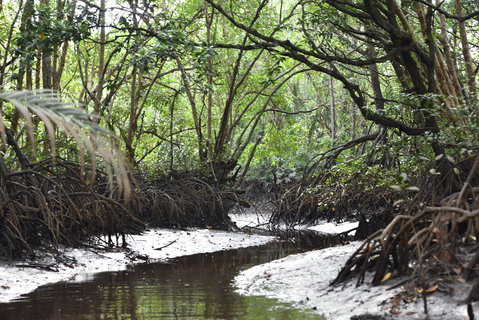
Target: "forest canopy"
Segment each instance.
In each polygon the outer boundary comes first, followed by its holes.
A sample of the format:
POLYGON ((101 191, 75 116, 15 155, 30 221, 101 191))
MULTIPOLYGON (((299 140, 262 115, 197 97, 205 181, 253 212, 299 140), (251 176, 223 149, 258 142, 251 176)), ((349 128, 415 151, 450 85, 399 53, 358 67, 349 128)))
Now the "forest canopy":
MULTIPOLYGON (((238 170, 245 175, 252 164, 258 175, 275 175, 297 177, 311 156, 359 138, 358 143, 383 139, 389 135, 408 147, 422 143, 430 145, 421 155, 429 158, 443 154, 445 144, 468 149, 475 133, 473 122, 476 96, 474 52, 477 9, 474 2, 449 1, 438 4, 426 1, 341 1, 259 2, 220 4, 210 1, 190 1, 174 3, 155 1, 26 1, 2 4, 3 25, 1 83, 3 90, 55 89, 71 97, 102 117, 102 122, 117 135, 129 161, 138 168, 157 168, 161 171, 201 169, 212 171, 220 181, 238 170), (264 172, 269 167, 282 172, 264 172), (402 135, 398 140, 393 133, 402 135)), ((15 132, 21 127, 13 115, 6 112, 6 119, 15 132)))
MULTIPOLYGON (((2 23, 0 83, 3 91, 54 89, 80 103, 86 109, 100 116, 100 123, 114 132, 132 167, 155 174, 178 170, 200 170, 221 182, 244 176, 288 181, 300 178, 314 156, 335 148, 331 155, 318 157, 329 166, 351 153, 343 151, 370 142, 359 154, 368 153, 369 162, 396 162, 416 167, 422 164, 436 169, 448 178, 453 167, 445 162, 440 168, 409 159, 421 157, 431 160, 443 154, 454 155, 473 149, 477 136, 477 90, 475 82, 478 8, 474 1, 297 1, 247 1, 223 3, 208 0, 175 2, 159 1, 25 1, 3 1, 1 7, 2 23)), ((6 126, 16 134, 21 132, 22 124, 15 110, 2 103, 6 126)), ((66 146, 58 151, 66 158, 76 156, 66 146)), ((35 137, 45 140, 40 127, 35 137)), ((43 148, 47 157, 50 149, 43 148)))

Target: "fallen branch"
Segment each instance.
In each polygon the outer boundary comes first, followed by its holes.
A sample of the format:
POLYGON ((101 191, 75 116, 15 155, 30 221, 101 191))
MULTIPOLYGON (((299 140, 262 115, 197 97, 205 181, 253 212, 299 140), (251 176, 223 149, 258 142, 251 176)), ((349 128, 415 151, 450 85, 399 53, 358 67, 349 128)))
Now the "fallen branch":
POLYGON ((162 250, 162 249, 167 247, 171 245, 177 241, 177 239, 174 240, 167 244, 161 247, 153 249, 156 250, 162 250))

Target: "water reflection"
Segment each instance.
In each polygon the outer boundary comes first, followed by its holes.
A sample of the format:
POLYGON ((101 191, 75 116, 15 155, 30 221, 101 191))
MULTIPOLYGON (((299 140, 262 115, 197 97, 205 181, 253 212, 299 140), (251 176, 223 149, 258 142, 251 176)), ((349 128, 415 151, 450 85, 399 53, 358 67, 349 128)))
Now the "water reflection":
POLYGON ((138 265, 127 271, 98 274, 93 281, 81 283, 60 283, 40 288, 23 299, 9 304, 0 304, 0 318, 5 320, 36 319, 195 319, 323 319, 316 314, 298 310, 288 305, 279 303, 275 300, 261 297, 244 297, 235 293, 231 283, 235 275, 241 270, 257 264, 263 263, 302 251, 310 249, 311 241, 309 236, 307 243, 277 242, 264 246, 182 257, 171 261, 167 264, 161 263, 138 265))

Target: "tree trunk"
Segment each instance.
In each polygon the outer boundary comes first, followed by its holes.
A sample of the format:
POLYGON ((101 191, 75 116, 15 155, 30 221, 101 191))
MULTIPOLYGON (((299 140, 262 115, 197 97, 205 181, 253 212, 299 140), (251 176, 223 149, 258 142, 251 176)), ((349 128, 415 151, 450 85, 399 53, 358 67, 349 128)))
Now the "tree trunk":
MULTIPOLYGON (((41 51, 42 77, 42 84, 44 89, 52 89, 52 48, 46 48, 41 51)), ((47 26, 49 21, 49 17, 42 14, 41 13, 40 18, 47 26)), ((48 8, 50 5, 50 0, 41 0, 40 4, 48 8)))
POLYGON ((200 159, 205 160, 205 154, 203 146, 203 138, 198 110, 197 109, 195 98, 191 89, 189 80, 188 76, 179 56, 175 56, 176 61, 179 68, 181 72, 181 76, 184 86, 187 97, 190 103, 191 110, 197 136, 198 140, 198 146, 199 155, 200 159))
MULTIPOLYGON (((206 143, 207 147, 207 158, 210 159, 213 155, 213 139, 212 132, 213 118, 212 114, 213 100, 213 75, 212 77, 213 70, 213 66, 211 58, 208 58, 207 62, 208 70, 207 80, 208 84, 207 101, 207 139, 206 143)), ((206 39, 208 47, 211 43, 211 29, 214 18, 214 11, 211 7, 211 15, 208 14, 209 7, 205 3, 204 10, 206 30, 206 39)))
POLYGON ((331 132, 331 137, 334 141, 336 138, 337 131, 336 118, 335 97, 334 84, 334 80, 332 76, 329 76, 328 80, 330 99, 330 112, 331 132))
POLYGON ((451 78, 452 84, 454 88, 454 94, 458 99, 461 103, 462 97, 462 87, 458 78, 457 71, 451 51, 452 51, 450 46, 448 37, 446 24, 446 20, 443 14, 439 14, 440 20, 441 35, 439 39, 443 48, 445 60, 447 67, 447 72, 451 78))
POLYGON ((41 89, 41 82, 42 58, 42 54, 41 52, 37 52, 36 57, 35 79, 35 89, 41 89))
POLYGON ((135 154, 135 149, 133 145, 133 141, 137 130, 137 114, 138 102, 136 93, 137 87, 137 70, 134 66, 132 73, 130 97, 129 123, 127 137, 126 142, 127 158, 130 164, 134 164, 135 154))
MULTIPOLYGON (((471 102, 474 103, 477 101, 477 90, 473 62, 472 58, 466 29, 464 21, 459 21, 458 24, 462 49, 463 56, 465 61, 465 66, 468 83, 469 93, 471 102)), ((456 16, 463 17, 462 0, 455 0, 456 16)))
POLYGON ((105 64, 105 54, 106 38, 105 19, 105 15, 106 7, 105 0, 100 0, 100 5, 99 28, 100 28, 99 41, 98 72, 98 82, 96 88, 94 92, 95 97, 94 100, 94 111, 98 114, 102 115, 102 99, 104 86, 105 64))
MULTIPOLYGON (((356 139, 356 108, 352 107, 350 109, 351 127, 350 140, 352 140, 356 139)), ((345 102, 346 104, 346 101, 345 102)))

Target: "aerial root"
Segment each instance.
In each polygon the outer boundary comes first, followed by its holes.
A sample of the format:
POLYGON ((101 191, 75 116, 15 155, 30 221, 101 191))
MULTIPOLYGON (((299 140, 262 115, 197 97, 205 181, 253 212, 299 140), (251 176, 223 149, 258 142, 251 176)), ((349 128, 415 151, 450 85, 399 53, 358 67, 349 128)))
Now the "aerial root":
POLYGON ((108 187, 108 178, 100 171, 96 172, 94 181, 90 181, 91 174, 86 175, 77 165, 57 157, 54 164, 51 160, 31 165, 28 169, 9 173, 3 177, 4 183, 0 189, 0 254, 8 256, 21 256, 40 246, 49 247, 64 244, 72 245, 87 240, 92 237, 101 235, 118 236, 141 229, 144 224, 133 216, 125 206, 115 186, 108 187))
POLYGON ((179 179, 172 180, 167 177, 159 179, 155 181, 143 181, 139 183, 139 187, 133 193, 133 210, 137 216, 151 223, 152 226, 165 227, 200 227, 221 228, 225 229, 229 227, 229 218, 227 214, 230 204, 228 200, 233 194, 221 191, 202 180, 192 176, 186 176, 179 179))
POLYGON ((469 280, 473 278, 475 268, 479 263, 479 244, 477 240, 479 229, 479 189, 470 186, 479 165, 478 156, 461 191, 447 197, 437 206, 429 206, 422 209, 415 215, 397 215, 385 228, 370 235, 361 245, 348 260, 332 283, 337 284, 357 276, 357 285, 363 284, 367 271, 372 272, 372 285, 378 285, 386 281, 392 275, 400 276, 409 275, 413 280, 424 288, 435 277, 439 274, 456 274, 469 280), (464 249, 474 247, 475 254, 464 254, 464 249))

